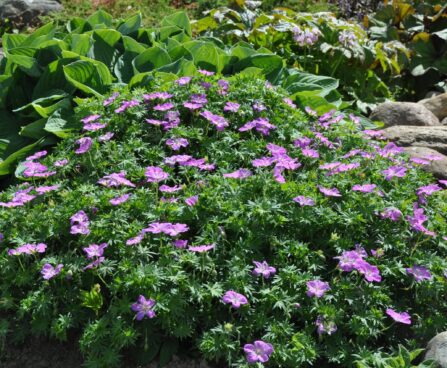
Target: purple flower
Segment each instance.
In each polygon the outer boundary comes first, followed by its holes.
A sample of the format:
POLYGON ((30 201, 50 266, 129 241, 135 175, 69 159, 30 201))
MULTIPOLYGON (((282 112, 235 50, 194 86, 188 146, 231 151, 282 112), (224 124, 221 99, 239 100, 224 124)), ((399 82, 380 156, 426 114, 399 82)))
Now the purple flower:
POLYGON ((96 131, 102 129, 106 127, 106 124, 104 123, 93 123, 89 124, 85 124, 83 127, 83 130, 86 131, 96 131))
POLYGON ((22 164, 27 168, 23 171, 23 176, 26 177, 48 177, 53 175, 57 173, 54 171, 49 172, 47 166, 44 165, 37 162, 31 161, 26 161, 22 164))
POLYGON ((130 198, 130 194, 123 194, 123 195, 116 197, 113 198, 109 200, 109 204, 110 203, 114 206, 120 205, 121 204, 125 202, 130 198))
POLYGON ((166 141, 166 145, 167 145, 172 149, 175 151, 181 150, 179 149, 182 147, 187 147, 189 144, 188 140, 184 138, 171 138, 166 141))
POLYGON ((44 253, 47 247, 46 244, 42 243, 37 243, 39 244, 25 244, 16 248, 17 249, 9 249, 8 251, 8 255, 32 254, 39 253, 44 253))
POLYGON ((173 156, 165 158, 164 163, 168 165, 173 166, 178 163, 179 164, 183 166, 188 162, 192 160, 193 159, 192 156, 188 155, 173 155, 173 156))
POLYGON ((369 282, 380 282, 381 280, 381 276, 378 267, 372 265, 365 261, 359 262, 356 268, 360 273, 364 275, 365 279, 369 282))
POLYGON ((407 169, 405 167, 401 166, 392 166, 387 169, 381 172, 385 175, 385 179, 389 181, 390 180, 394 177, 404 177, 406 174, 407 169))
POLYGON ((156 126, 165 126, 169 124, 169 122, 168 121, 164 121, 155 119, 145 119, 145 121, 149 124, 156 126))
POLYGON ((299 204, 301 207, 306 206, 313 206, 315 205, 315 201, 311 198, 303 196, 298 196, 294 198, 293 197, 293 201, 299 204))
POLYGON ((304 29, 299 27, 295 27, 293 30, 293 37, 294 41, 298 43, 301 47, 314 45, 318 40, 321 35, 321 33, 318 28, 312 27, 314 28, 306 28, 304 29))
POLYGON ((195 205, 197 203, 198 199, 198 195, 194 195, 194 196, 189 197, 185 199, 185 203, 189 206, 191 207, 195 205))
POLYGON ((29 161, 36 160, 38 159, 46 156, 48 152, 45 150, 37 152, 30 156, 26 157, 26 159, 24 160, 29 161))
POLYGON ((303 149, 308 147, 312 142, 312 139, 311 139, 307 137, 300 137, 294 141, 294 145, 295 147, 299 147, 303 149))
POLYGON ((121 113, 125 111, 129 108, 134 106, 138 106, 140 103, 140 101, 134 99, 130 101, 123 101, 120 107, 115 110, 115 113, 121 113))
POLYGON ((252 176, 252 172, 250 170, 241 168, 243 169, 239 169, 231 173, 229 173, 223 174, 223 177, 227 178, 244 179, 248 177, 252 176))
POLYGON ((71 216, 70 220, 71 224, 71 228, 70 233, 73 234, 78 234, 87 235, 90 233, 89 226, 89 219, 87 215, 84 211, 81 210, 72 216, 71 216))
POLYGON ((198 103, 187 101, 188 102, 184 102, 183 105, 184 107, 189 109, 192 110, 197 110, 203 107, 203 105, 204 104, 198 103))
POLYGON ((131 238, 126 241, 126 245, 128 246, 135 245, 141 243, 144 238, 144 233, 141 233, 135 237, 131 238))
POLYGON ((212 76, 216 73, 214 72, 201 69, 196 70, 201 74, 205 76, 212 76))
POLYGON ((44 186, 36 187, 35 190, 37 193, 41 195, 48 192, 56 190, 60 188, 60 185, 54 185, 50 186, 44 186))
POLYGON ((324 317, 325 316, 318 316, 316 321, 315 323, 317 327, 317 331, 318 335, 326 334, 330 335, 337 331, 337 327, 335 323, 331 321, 327 321, 324 317))
POLYGON ((431 185, 423 186, 419 187, 416 192, 418 196, 428 196, 438 191, 442 190, 442 188, 437 184, 429 184, 431 185))
POLYGON ((12 201, 8 202, 0 202, 0 206, 3 207, 13 207, 22 206, 36 197, 37 196, 28 194, 33 188, 32 186, 25 189, 19 190, 18 191, 14 193, 12 201))
POLYGON ((408 220, 412 229, 418 232, 422 232, 430 236, 435 236, 435 233, 430 231, 423 225, 427 218, 424 213, 424 209, 419 207, 417 203, 414 203, 413 208, 413 216, 407 216, 407 220, 408 220))
POLYGON ((98 179, 98 184, 100 184, 107 187, 118 187, 122 186, 135 187, 135 185, 125 177, 126 173, 125 171, 121 171, 117 173, 113 173, 105 176, 99 180, 98 179))
POLYGON ((246 359, 248 363, 255 363, 257 362, 264 363, 268 361, 270 356, 274 351, 273 346, 269 343, 260 340, 256 340, 253 344, 245 344, 243 348, 246 355, 246 359))
POLYGON ((354 185, 352 188, 353 191, 358 191, 364 193, 369 193, 373 192, 376 187, 376 185, 374 184, 365 184, 363 185, 354 185))
POLYGON ((276 268, 268 265, 269 264, 265 261, 260 262, 256 261, 252 261, 256 266, 253 271, 253 275, 258 276, 262 275, 265 279, 269 279, 268 278, 276 273, 276 268))
POLYGON ((54 164, 55 167, 62 167, 67 165, 69 161, 67 160, 69 159, 63 159, 61 160, 55 161, 54 164))
POLYGON ((79 139, 75 142, 80 146, 75 150, 75 154, 82 154, 86 152, 91 148, 93 141, 90 137, 84 137, 79 139))
POLYGON ((105 100, 104 99, 103 106, 107 106, 113 103, 119 95, 119 94, 120 93, 117 92, 113 93, 110 97, 105 100))
POLYGON ((173 97, 173 95, 167 92, 152 92, 154 93, 147 94, 143 94, 143 97, 144 101, 149 101, 157 99, 164 100, 166 100, 172 97, 173 97))
POLYGON ((302 154, 305 156, 313 158, 319 158, 319 154, 316 150, 308 148, 302 148, 302 154))
POLYGON ((238 129, 241 133, 242 132, 248 131, 254 129, 262 134, 266 136, 269 135, 270 131, 276 129, 276 125, 270 124, 268 119, 266 118, 258 118, 245 124, 241 127, 238 129))
POLYGON ((170 236, 176 236, 181 233, 186 232, 190 229, 189 228, 186 224, 176 223, 165 223, 155 222, 151 224, 150 224, 148 228, 144 229, 143 228, 143 233, 149 232, 154 234, 163 233, 170 236))
POLYGON ((240 308, 242 304, 243 305, 248 304, 248 302, 247 298, 243 295, 236 292, 232 290, 229 290, 223 295, 222 300, 225 304, 231 304, 232 307, 236 309, 240 308))
POLYGON ((183 86, 184 86, 190 83, 192 79, 192 77, 182 77, 180 78, 175 81, 178 85, 183 86))
POLYGON ((101 243, 100 245, 96 244, 92 244, 87 247, 84 247, 83 250, 86 254, 87 258, 90 259, 103 256, 104 250, 108 245, 107 243, 101 243))
POLYGON ((201 253, 215 248, 215 244, 210 244, 206 245, 194 246, 189 246, 188 249, 189 251, 201 253))
POLYGON ((99 257, 92 262, 86 266, 82 269, 84 271, 88 269, 93 269, 91 268, 98 267, 105 259, 105 257, 99 257))
POLYGON ((318 280, 312 280, 314 281, 309 281, 306 283, 307 287, 307 291, 306 293, 309 297, 313 297, 314 296, 318 298, 320 298, 324 295, 326 291, 330 290, 330 288, 329 283, 318 280))
POLYGON ((296 108, 296 104, 292 103, 294 102, 289 98, 283 98, 283 102, 287 104, 289 106, 293 108, 296 108))
POLYGON ((3 242, 4 238, 5 238, 3 233, 0 233, 0 243, 3 242))
POLYGON ((263 158, 256 159, 252 161, 252 165, 255 167, 264 167, 272 165, 275 161, 275 158, 273 157, 261 157, 263 158))
POLYGON ((98 137, 98 141, 102 142, 109 141, 112 137, 113 139, 114 134, 115 133, 109 132, 105 133, 105 134, 98 137))
POLYGON ((175 243, 173 243, 176 248, 178 248, 182 249, 187 247, 188 241, 189 240, 184 240, 178 239, 173 242, 175 243))
POLYGON ((406 269, 407 274, 410 274, 414 276, 416 282, 422 281, 425 280, 431 280, 432 278, 430 271, 426 268, 422 266, 414 265, 413 267, 409 268, 406 269))
POLYGON ((207 110, 204 111, 199 114, 202 116, 212 124, 215 125, 217 130, 219 131, 223 131, 229 124, 227 120, 223 117, 218 115, 216 115, 207 110))
POLYGON ((439 180, 439 183, 442 185, 447 187, 447 180, 439 180))
POLYGON ((352 271, 358 268, 359 264, 363 262, 362 256, 355 250, 351 250, 353 251, 344 251, 341 256, 334 257, 334 258, 339 260, 339 262, 338 267, 342 270, 346 272, 348 272, 352 271))
POLYGON ((382 149, 378 148, 380 149, 377 150, 379 155, 383 157, 391 157, 395 155, 399 154, 403 152, 403 148, 402 147, 398 147, 395 143, 391 142, 390 142, 382 149))
POLYGON ((148 317, 150 319, 154 318, 156 315, 153 309, 156 303, 155 300, 151 299, 146 299, 143 295, 139 295, 137 302, 132 304, 131 307, 132 311, 136 312, 136 320, 141 321, 144 317, 148 317))
POLYGON ((239 108, 240 108, 240 104, 233 102, 227 102, 224 107, 223 110, 226 112, 234 112, 234 113, 238 112, 239 108))
POLYGON ((253 106, 252 105, 254 111, 256 111, 260 112, 266 110, 266 109, 265 105, 264 105, 260 103, 254 103, 253 106))
POLYGON ((145 175, 146 177, 148 182, 159 182, 165 180, 169 177, 169 174, 165 172, 162 168, 154 166, 150 166, 146 168, 145 175))
POLYGON ((181 185, 171 186, 173 187, 166 185, 161 185, 159 188, 159 189, 161 192, 170 193, 174 193, 179 191, 182 190, 182 186, 181 185))
POLYGON ((394 321, 410 325, 411 323, 411 319, 410 315, 406 312, 399 313, 394 310, 390 308, 387 308, 386 310, 386 314, 390 316, 394 321))
POLYGON ((393 221, 397 221, 402 217, 402 213, 399 209, 393 208, 385 208, 383 212, 379 214, 382 219, 389 219, 393 221))
POLYGON ((62 268, 63 268, 63 264, 59 264, 55 267, 48 263, 47 263, 42 267, 41 272, 42 275, 45 280, 48 280, 56 276, 60 273, 62 268))
POLYGON ((217 81, 217 83, 219 87, 218 93, 221 95, 226 95, 229 88, 229 82, 225 80, 221 79, 217 81))
POLYGON ((341 197, 341 195, 338 189, 336 188, 327 188, 320 186, 318 186, 319 191, 326 196, 331 197, 341 197))
POLYGON ((92 114, 94 115, 90 115, 82 119, 81 120, 82 123, 85 124, 91 123, 96 121, 97 120, 102 116, 98 114, 92 114))
POLYGON ((174 107, 173 103, 171 103, 167 102, 169 103, 159 104, 153 107, 154 110, 157 111, 165 111, 173 109, 174 107))

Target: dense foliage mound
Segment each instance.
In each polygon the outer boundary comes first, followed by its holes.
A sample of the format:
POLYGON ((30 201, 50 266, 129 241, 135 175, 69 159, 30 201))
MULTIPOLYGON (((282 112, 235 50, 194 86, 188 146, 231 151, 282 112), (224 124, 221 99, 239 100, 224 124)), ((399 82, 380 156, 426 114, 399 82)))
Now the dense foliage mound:
POLYGON ((432 184, 432 177, 417 168, 435 157, 410 161, 395 145, 381 141, 380 131, 362 130, 355 116, 348 117, 334 111, 318 117, 310 108, 304 114, 282 91, 261 80, 234 77, 229 80, 220 79, 203 70, 199 77, 171 80, 153 79, 144 90, 116 92, 104 100, 91 99, 76 110, 85 132, 62 141, 52 155, 37 151, 19 166, 16 174, 26 181, 0 194, 0 221, 3 240, 0 244, 0 312, 2 330, 18 341, 31 333, 49 335, 61 339, 80 334, 80 346, 90 368, 119 366, 122 353, 143 361, 159 356, 163 361, 179 348, 199 350, 208 360, 219 360, 227 367, 263 362, 272 367, 323 366, 353 366, 353 361, 411 340, 411 345, 421 345, 438 331, 446 329, 446 283, 445 192, 440 184, 432 184))

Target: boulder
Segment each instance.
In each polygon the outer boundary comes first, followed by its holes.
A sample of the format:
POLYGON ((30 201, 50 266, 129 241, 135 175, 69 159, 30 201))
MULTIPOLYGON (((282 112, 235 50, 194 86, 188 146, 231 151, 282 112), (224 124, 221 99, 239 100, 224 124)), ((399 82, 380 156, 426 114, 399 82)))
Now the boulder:
POLYGON ((434 360, 442 368, 447 368, 447 332, 442 332, 437 335, 432 339, 429 342, 427 346, 427 351, 425 356, 425 360, 434 360))
POLYGON ((442 125, 447 125, 447 117, 445 117, 441 122, 442 125))
POLYGON ((62 5, 58 2, 54 0, 0 0, 0 19, 8 19, 15 24, 19 26, 34 25, 38 23, 38 16, 47 14, 51 12, 62 11, 62 5))
POLYGON ((409 146, 413 146, 430 148, 439 152, 447 155, 447 126, 432 126, 428 127, 412 126, 393 126, 383 130, 386 138, 395 142, 400 146, 406 147, 409 146))
POLYGON ((418 103, 422 105, 432 112, 439 120, 441 120, 447 117, 447 92, 446 92, 433 97, 422 100, 418 102, 418 103))
POLYGON ((430 165, 422 165, 422 168, 427 171, 432 173, 436 177, 439 179, 447 179, 447 156, 444 155, 432 149, 424 147, 411 146, 409 147, 404 147, 404 151, 409 154, 410 157, 415 158, 419 158, 424 159, 431 162, 430 165), (441 158, 440 160, 435 160, 431 161, 426 159, 432 157, 430 156, 435 156, 441 158))
POLYGON ((378 105, 371 115, 369 119, 382 121, 385 125, 385 127, 400 125, 427 126, 433 126, 440 125, 439 119, 421 103, 405 102, 388 102, 378 105))

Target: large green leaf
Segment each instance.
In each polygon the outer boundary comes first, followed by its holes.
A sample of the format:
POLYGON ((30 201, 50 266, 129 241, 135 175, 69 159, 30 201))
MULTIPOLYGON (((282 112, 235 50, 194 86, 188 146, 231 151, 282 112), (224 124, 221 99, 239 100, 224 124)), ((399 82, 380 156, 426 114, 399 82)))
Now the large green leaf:
POLYGON ((92 38, 93 44, 89 52, 88 56, 93 59, 99 61, 103 63, 110 68, 113 64, 115 59, 119 56, 119 52, 117 49, 117 45, 121 38, 121 34, 117 31, 112 29, 98 29, 93 31, 92 38))
POLYGON ((4 52, 8 52, 9 50, 20 46, 24 41, 27 37, 27 35, 23 34, 11 34, 5 33, 2 38, 2 44, 4 52))
POLYGON ((327 95, 332 91, 338 88, 339 82, 337 79, 329 77, 319 75, 315 75, 303 72, 296 71, 296 72, 287 78, 284 84, 285 89, 293 94, 294 93, 302 91, 318 91, 318 95, 323 97, 327 95))
POLYGON ((200 68, 212 71, 220 72, 223 68, 220 56, 216 46, 212 42, 195 41, 191 41, 184 44, 183 46, 192 54, 195 65, 200 68))
POLYGON ((13 76, 9 75, 0 75, 0 109, 1 109, 5 108, 6 104, 6 99, 10 89, 14 82, 14 80, 13 76))
POLYGON ((167 72, 176 74, 179 76, 190 76, 196 74, 197 70, 196 66, 195 65, 192 61, 182 58, 173 63, 163 66, 157 69, 157 71, 167 72))
POLYGON ((44 130, 53 134, 61 138, 66 138, 74 131, 78 131, 82 125, 74 120, 72 111, 64 110, 61 109, 54 112, 48 119, 44 127, 44 130))
POLYGON ((39 79, 33 91, 32 99, 35 100, 43 97, 47 97, 55 94, 55 91, 63 91, 68 94, 72 94, 76 88, 69 82, 67 80, 64 73, 63 66, 71 63, 74 61, 72 59, 62 58, 51 63, 46 67, 42 75, 39 79))
POLYGON ((83 56, 87 55, 88 51, 90 50, 92 41, 91 40, 91 36, 87 34, 72 34, 71 36, 70 34, 71 51, 83 56))
POLYGON ((283 67, 283 60, 280 56, 271 54, 256 54, 248 57, 236 63, 234 67, 236 71, 240 71, 248 67, 255 67, 263 70, 265 74, 268 74, 283 67))
POLYGON ((32 77, 36 77, 36 78, 40 76, 42 72, 39 66, 37 61, 34 57, 35 53, 36 53, 37 49, 29 47, 19 47, 8 50, 5 54, 9 61, 19 66, 19 67, 23 72, 32 77))
POLYGON ((69 108, 71 105, 66 93, 54 95, 42 98, 35 100, 28 104, 17 109, 13 110, 13 112, 20 112, 24 113, 28 112, 33 111, 37 112, 41 117, 46 118, 50 115, 55 111, 61 108, 69 108))
POLYGON ((95 95, 100 99, 112 82, 112 77, 108 69, 104 64, 97 62, 96 63, 86 60, 78 60, 62 67, 66 78, 71 84, 85 93, 95 95))
POLYGON ((127 19, 122 23, 118 26, 117 31, 121 33, 123 35, 127 35, 132 34, 138 31, 138 30, 141 26, 142 18, 141 12, 127 19))
POLYGON ((162 26, 176 26, 183 30, 187 35, 191 36, 192 34, 190 22, 186 12, 180 11, 182 12, 177 12, 164 18, 161 23, 162 26))
POLYGON ((113 17, 109 14, 103 10, 99 10, 87 18, 87 22, 95 29, 99 26, 104 25, 107 27, 111 27, 113 22, 113 17))
POLYGON ((44 128, 47 120, 46 118, 42 118, 38 120, 37 120, 22 127, 19 134, 23 137, 31 138, 35 139, 39 139, 47 135, 49 134, 44 130, 44 128))
POLYGON ((148 72, 155 69, 171 63, 172 61, 167 51, 158 46, 153 46, 142 53, 136 57, 133 61, 133 65, 137 73, 138 72, 148 72))

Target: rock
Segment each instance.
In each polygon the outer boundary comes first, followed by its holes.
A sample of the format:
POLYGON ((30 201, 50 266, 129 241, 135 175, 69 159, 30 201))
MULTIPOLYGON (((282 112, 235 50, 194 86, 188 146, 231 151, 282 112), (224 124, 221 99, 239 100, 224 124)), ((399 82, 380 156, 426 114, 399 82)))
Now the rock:
POLYGON ((434 97, 441 94, 443 92, 435 91, 430 91, 426 93, 425 98, 426 99, 433 97, 434 97))
POLYGON ((441 368, 447 368, 447 332, 442 332, 435 336, 434 338, 430 340, 427 346, 427 351, 425 357, 426 360, 430 359, 437 362, 441 368))
POLYGON ((424 106, 429 110, 440 120, 441 120, 447 117, 447 92, 446 92, 430 98, 419 101, 418 103, 423 105, 424 106))
POLYGON ((386 127, 401 125, 426 126, 432 126, 441 125, 437 117, 423 105, 419 103, 407 102, 387 102, 379 105, 371 114, 370 119, 384 122, 386 127))
POLYGON ((19 26, 34 25, 38 23, 38 16, 47 14, 51 12, 62 11, 62 5, 58 2, 54 0, 0 0, 0 19, 8 19, 15 24, 19 26))
POLYGON ((432 173, 436 177, 439 179, 447 179, 447 156, 444 155, 432 149, 424 147, 411 146, 409 147, 404 147, 404 151, 409 154, 413 158, 418 158, 427 159, 427 157, 434 156, 441 157, 441 160, 433 160, 430 165, 422 165, 421 167, 425 170, 432 173))
POLYGON ((428 127, 408 126, 393 126, 383 130, 385 137, 399 145, 405 147, 410 146, 414 146, 430 148, 439 152, 447 155, 447 126, 432 126, 428 127))
POLYGON ((447 117, 445 117, 441 122, 442 125, 447 125, 447 117))

